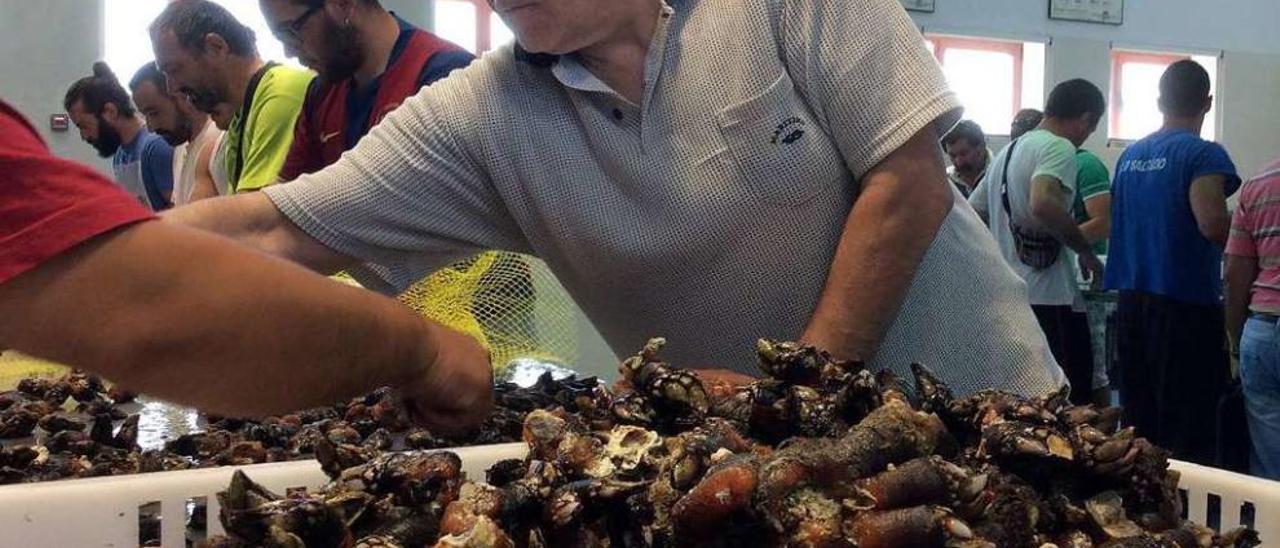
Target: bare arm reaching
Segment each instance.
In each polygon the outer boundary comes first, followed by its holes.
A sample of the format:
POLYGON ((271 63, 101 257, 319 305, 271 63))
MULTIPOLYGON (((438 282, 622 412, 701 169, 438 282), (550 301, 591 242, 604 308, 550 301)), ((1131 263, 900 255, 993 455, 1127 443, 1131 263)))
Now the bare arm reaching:
POLYGON ((301 230, 282 214, 264 193, 248 193, 239 195, 201 201, 163 213, 165 220, 223 235, 266 253, 293 261, 325 274, 336 272, 357 263, 356 259, 333 250, 301 230))
POLYGON ((486 352, 472 339, 427 321, 391 300, 317 276, 288 263, 253 252, 224 239, 170 223, 144 222, 102 235, 0 285, 0 345, 93 371, 140 391, 227 415, 264 415, 331 403, 382 385, 399 386, 412 401, 420 419, 439 429, 463 429, 483 419, 491 403, 491 371, 486 352))

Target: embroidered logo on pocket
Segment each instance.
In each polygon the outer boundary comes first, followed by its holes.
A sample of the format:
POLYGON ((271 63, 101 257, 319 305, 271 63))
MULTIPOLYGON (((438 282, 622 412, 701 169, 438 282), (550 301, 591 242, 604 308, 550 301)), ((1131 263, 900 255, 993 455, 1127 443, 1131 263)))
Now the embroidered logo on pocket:
POLYGON ((804 136, 805 132, 804 128, 805 122, 800 118, 792 116, 777 126, 774 131, 771 140, 771 144, 783 144, 790 145, 796 142, 804 136))

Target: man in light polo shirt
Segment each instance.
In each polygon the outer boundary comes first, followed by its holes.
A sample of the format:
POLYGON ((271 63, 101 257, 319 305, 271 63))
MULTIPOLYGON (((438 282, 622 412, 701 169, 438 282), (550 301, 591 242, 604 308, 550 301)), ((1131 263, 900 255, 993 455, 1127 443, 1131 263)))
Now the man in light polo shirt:
POLYGON ((1031 312, 1022 284, 1007 266, 977 216, 947 182, 937 140, 960 118, 959 104, 901 5, 893 0, 781 0, 743 3, 720 0, 547 0, 493 3, 520 43, 497 50, 407 100, 341 160, 322 171, 254 195, 204 201, 174 213, 171 219, 215 230, 322 271, 349 268, 385 289, 404 287, 430 270, 490 248, 532 253, 544 259, 619 355, 633 353, 650 335, 666 335, 673 363, 755 373, 753 344, 757 337, 796 338, 905 374, 911 361, 932 365, 962 394, 990 386, 1041 395, 1065 383, 1031 312))

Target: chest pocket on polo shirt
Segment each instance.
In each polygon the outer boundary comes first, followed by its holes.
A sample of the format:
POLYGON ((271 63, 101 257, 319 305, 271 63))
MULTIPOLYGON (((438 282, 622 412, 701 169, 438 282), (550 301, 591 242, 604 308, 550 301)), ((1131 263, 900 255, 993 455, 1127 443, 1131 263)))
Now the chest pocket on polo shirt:
POLYGON ((843 162, 832 140, 816 122, 795 89, 791 79, 785 72, 757 96, 724 109, 718 115, 720 130, 748 191, 767 204, 801 205, 834 186, 844 171, 843 162))

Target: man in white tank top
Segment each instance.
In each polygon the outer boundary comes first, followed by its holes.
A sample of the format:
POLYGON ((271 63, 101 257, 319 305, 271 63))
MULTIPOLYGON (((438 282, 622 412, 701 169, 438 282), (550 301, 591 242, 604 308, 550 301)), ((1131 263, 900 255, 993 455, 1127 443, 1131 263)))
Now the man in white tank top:
POLYGON ((196 192, 201 156, 205 155, 206 167, 208 160, 206 152, 219 144, 223 134, 210 119, 209 115, 197 110, 184 95, 169 92, 164 76, 150 61, 136 72, 129 84, 136 105, 145 118, 149 128, 174 147, 173 167, 174 179, 173 198, 174 205, 183 205, 198 199, 218 195, 212 187, 196 192))

